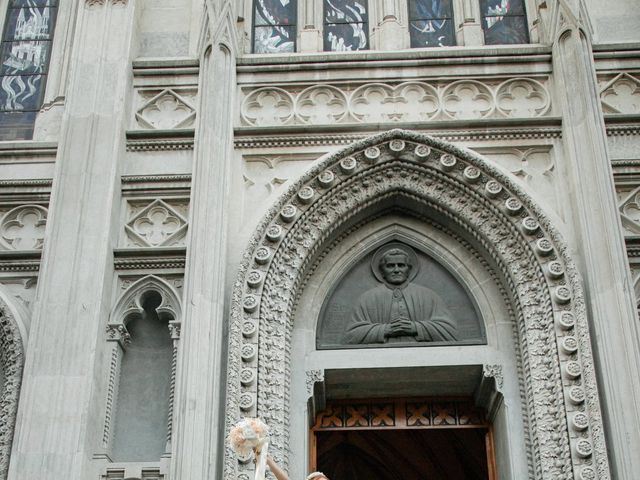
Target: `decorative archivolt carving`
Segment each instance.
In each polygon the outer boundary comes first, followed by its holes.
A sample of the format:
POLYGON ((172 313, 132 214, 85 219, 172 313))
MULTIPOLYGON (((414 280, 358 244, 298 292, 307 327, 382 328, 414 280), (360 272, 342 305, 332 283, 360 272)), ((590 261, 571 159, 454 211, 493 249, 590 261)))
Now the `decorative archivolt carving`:
POLYGON ((263 87, 248 91, 243 101, 241 110, 242 122, 247 125, 262 126, 296 124, 372 123, 383 122, 411 122, 433 120, 489 118, 529 118, 542 116, 549 113, 551 105, 550 96, 546 85, 537 80, 529 78, 516 78, 496 83, 469 79, 456 81, 450 83, 414 81, 399 83, 372 83, 361 85, 351 91, 348 87, 337 85, 315 85, 300 91, 274 87, 263 87))
POLYGON ((10 210, 3 215, 0 220, 0 248, 12 250, 41 250, 44 242, 46 222, 48 213, 45 207, 38 205, 23 205, 10 210))
MULTIPOLYGON (((289 448, 289 407, 291 368, 291 342, 293 306, 309 265, 345 222, 386 198, 400 197, 421 212, 435 212, 463 230, 492 260, 512 298, 518 345, 522 359, 525 421, 528 426, 531 479, 610 478, 581 280, 565 243, 544 212, 505 174, 486 163, 480 156, 424 135, 395 130, 356 143, 326 158, 300 178, 268 213, 247 249, 234 290, 229 330, 227 427, 233 425, 239 415, 259 415, 271 426, 275 456, 286 465, 289 448), (258 380, 248 385, 243 383, 239 371, 253 370, 258 380), (580 423, 571 420, 580 412, 580 423)), ((225 478, 241 478, 251 466, 240 466, 232 451, 226 450, 225 478)))
POLYGON ((0 386, 0 480, 6 479, 7 475, 17 411, 24 361, 23 345, 19 327, 8 306, 0 298, 0 367, 2 371, 3 382, 0 386))
POLYGON ((640 78, 626 73, 620 73, 602 85, 600 91, 600 95, 603 107, 604 113, 612 113, 631 114, 640 113, 640 78))

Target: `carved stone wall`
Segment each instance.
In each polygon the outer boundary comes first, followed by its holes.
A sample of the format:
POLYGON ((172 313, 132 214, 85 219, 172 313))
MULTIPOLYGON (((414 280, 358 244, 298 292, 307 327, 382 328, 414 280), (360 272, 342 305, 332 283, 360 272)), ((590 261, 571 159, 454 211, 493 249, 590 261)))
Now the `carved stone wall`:
POLYGON ((24 355, 21 335, 18 326, 7 305, 0 300, 0 365, 1 373, 0 378, 1 382, 0 387, 0 480, 6 479, 16 418, 24 361, 24 355))
MULTIPOLYGON (((545 213, 509 178, 477 156, 430 137, 396 130, 357 142, 325 159, 300 178, 276 203, 258 227, 241 264, 239 277, 234 287, 230 324, 226 418, 228 429, 240 415, 260 415, 273 429, 274 456, 286 466, 289 447, 289 425, 290 357, 293 304, 307 269, 317 254, 347 220, 363 212, 385 198, 398 198, 422 211, 435 213, 458 227, 489 258, 502 277, 516 314, 517 339, 522 356, 525 399, 523 407, 529 427, 529 477, 535 479, 610 478, 581 281, 563 240, 545 213)), ((226 450, 225 478, 248 478, 250 466, 240 466, 232 451, 226 450)))

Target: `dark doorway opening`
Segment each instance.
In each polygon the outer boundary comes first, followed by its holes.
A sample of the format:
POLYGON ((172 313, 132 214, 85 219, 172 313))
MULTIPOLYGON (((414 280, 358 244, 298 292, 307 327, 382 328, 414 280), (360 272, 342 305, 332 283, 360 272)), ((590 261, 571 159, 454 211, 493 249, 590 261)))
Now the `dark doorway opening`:
POLYGON ((316 448, 317 470, 324 472, 332 480, 492 480, 489 472, 490 444, 489 431, 485 428, 440 428, 436 429, 345 430, 316 432, 316 448))

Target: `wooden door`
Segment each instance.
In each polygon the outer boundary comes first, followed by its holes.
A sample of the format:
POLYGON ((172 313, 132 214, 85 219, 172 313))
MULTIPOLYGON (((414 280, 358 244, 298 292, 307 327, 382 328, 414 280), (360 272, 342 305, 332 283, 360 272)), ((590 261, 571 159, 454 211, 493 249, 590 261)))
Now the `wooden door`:
POLYGON ((333 402, 317 415, 315 424, 311 431, 311 470, 321 470, 332 480, 496 480, 491 431, 482 411, 477 408, 467 399, 418 399, 412 398, 333 402))

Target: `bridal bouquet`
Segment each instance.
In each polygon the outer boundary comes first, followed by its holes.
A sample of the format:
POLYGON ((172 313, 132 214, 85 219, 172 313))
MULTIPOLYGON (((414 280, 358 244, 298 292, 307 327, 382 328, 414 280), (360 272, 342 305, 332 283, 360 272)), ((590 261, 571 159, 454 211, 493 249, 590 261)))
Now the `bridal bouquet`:
POLYGON ((269 433, 267 425, 258 418, 244 418, 231 429, 229 435, 229 443, 238 456, 247 458, 253 450, 256 456, 256 473, 255 480, 264 480, 265 476, 267 454, 269 439, 269 433))

